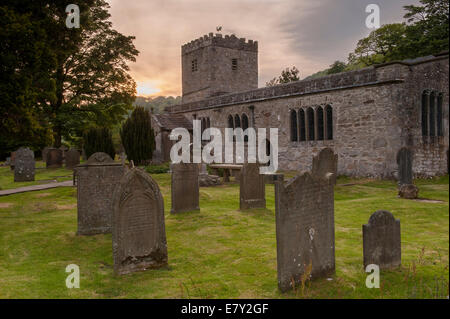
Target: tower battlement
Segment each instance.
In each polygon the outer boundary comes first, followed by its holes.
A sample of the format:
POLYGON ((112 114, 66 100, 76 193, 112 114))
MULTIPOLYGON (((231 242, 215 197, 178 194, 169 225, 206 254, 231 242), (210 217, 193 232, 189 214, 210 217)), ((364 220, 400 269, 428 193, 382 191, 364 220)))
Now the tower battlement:
POLYGON ((257 52, 258 50, 258 41, 248 40, 244 38, 239 38, 234 35, 235 34, 222 36, 224 35, 218 33, 214 35, 213 33, 209 33, 209 35, 205 35, 186 44, 182 46, 182 55, 187 54, 196 50, 202 48, 209 46, 216 46, 239 50, 257 52))

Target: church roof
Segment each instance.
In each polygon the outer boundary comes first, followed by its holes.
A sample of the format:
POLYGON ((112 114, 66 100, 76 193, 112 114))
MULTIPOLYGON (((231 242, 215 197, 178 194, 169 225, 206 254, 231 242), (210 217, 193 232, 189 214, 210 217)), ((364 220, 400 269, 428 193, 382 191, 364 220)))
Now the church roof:
POLYGON ((181 127, 182 128, 186 128, 187 130, 191 130, 193 129, 192 122, 187 119, 184 115, 180 114, 153 114, 152 116, 155 121, 159 127, 163 129, 170 130, 181 127))

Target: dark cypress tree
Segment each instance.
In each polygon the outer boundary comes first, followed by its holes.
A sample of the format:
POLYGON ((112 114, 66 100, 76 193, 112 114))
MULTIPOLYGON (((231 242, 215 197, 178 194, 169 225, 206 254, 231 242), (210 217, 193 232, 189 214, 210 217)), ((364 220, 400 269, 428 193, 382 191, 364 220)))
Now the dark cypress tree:
POLYGON ((88 158, 93 154, 97 152, 103 152, 109 154, 113 160, 115 156, 115 152, 112 138, 112 134, 109 128, 91 128, 83 134, 83 147, 85 151, 87 158, 88 158))
POLYGON ((136 165, 144 165, 150 163, 155 145, 154 135, 151 123, 150 112, 142 107, 136 107, 133 111, 131 115, 123 124, 120 131, 121 140, 128 159, 133 161, 136 165))

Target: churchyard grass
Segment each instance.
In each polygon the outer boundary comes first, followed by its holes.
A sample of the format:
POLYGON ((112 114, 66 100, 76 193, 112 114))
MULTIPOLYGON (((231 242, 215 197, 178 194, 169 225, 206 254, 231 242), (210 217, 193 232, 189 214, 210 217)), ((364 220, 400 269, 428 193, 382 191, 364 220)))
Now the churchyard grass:
MULTIPOLYGON (((0 298, 447 298, 449 277, 449 176, 428 180, 415 180, 420 190, 419 197, 444 201, 440 203, 398 199, 396 182, 364 179, 338 178, 335 195, 336 274, 329 279, 304 280, 302 285, 288 293, 280 293, 277 286, 274 192, 273 185, 266 185, 267 209, 257 209, 244 212, 239 211, 239 184, 233 183, 225 185, 200 189, 200 203, 201 211, 174 215, 170 215, 170 174, 154 174, 153 178, 157 181, 164 197, 169 268, 115 276, 113 270, 111 235, 77 236, 76 188, 66 187, 0 197, 0 298), (381 271, 380 289, 368 289, 365 284, 366 276, 363 266, 362 237, 362 224, 366 224, 370 215, 378 209, 388 210, 401 221, 402 265, 398 270, 381 271), (67 289, 65 283, 68 274, 64 271, 68 264, 77 264, 80 268, 80 289, 67 289)), ((34 184, 13 182, 13 174, 8 167, 0 167, 0 186, 4 189, 34 184)), ((68 169, 36 169, 36 182, 70 174, 68 169)))

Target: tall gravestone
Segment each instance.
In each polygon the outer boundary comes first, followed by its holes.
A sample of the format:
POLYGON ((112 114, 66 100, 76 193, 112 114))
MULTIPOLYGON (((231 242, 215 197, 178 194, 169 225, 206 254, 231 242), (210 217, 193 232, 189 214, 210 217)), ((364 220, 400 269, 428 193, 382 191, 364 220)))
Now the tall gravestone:
POLYGON ((112 205, 113 193, 115 187, 119 182, 124 173, 126 168, 119 163, 114 162, 108 154, 99 152, 91 155, 87 161, 80 165, 76 166, 74 173, 76 177, 77 191, 78 235, 91 235, 105 233, 110 233, 112 228, 112 217, 113 209, 112 205))
POLYGON ((398 174, 398 184, 399 196, 403 198, 410 199, 414 199, 418 197, 419 190, 413 183, 413 171, 412 167, 413 161, 413 152, 408 148, 404 147, 399 150, 397 154, 398 174))
POLYGON ((34 152, 28 148, 20 147, 15 153, 14 181, 16 182, 35 181, 35 163, 34 152))
POLYGON ((364 267, 371 264, 376 264, 382 269, 390 269, 395 268, 401 265, 401 244, 400 221, 395 219, 393 215, 389 212, 380 210, 373 213, 369 219, 368 224, 363 225, 363 245, 364 267))
POLYGON ((17 152, 11 152, 10 161, 10 169, 13 170, 14 170, 15 161, 16 153, 17 152))
POLYGON ((46 161, 46 167, 49 168, 61 168, 63 163, 63 154, 62 150, 55 148, 49 148, 47 152, 46 161))
POLYGON ((158 268, 167 266, 168 261, 167 246, 165 230, 164 207, 163 197, 157 184, 147 173, 142 171, 138 168, 133 168, 124 175, 114 192, 113 235, 112 233, 114 268, 114 272, 119 275, 151 268, 158 268))
POLYGON ((70 149, 70 150, 66 152, 65 157, 65 167, 69 169, 73 169, 75 166, 80 164, 80 154, 78 150, 74 149, 70 149))
POLYGON ((171 206, 172 204, 171 213, 178 213, 196 210, 199 210, 199 169, 198 164, 192 163, 178 163, 176 164, 171 164, 171 206))
POLYGON ((313 160, 312 172, 297 176, 285 183, 277 174, 275 181, 276 221, 277 257, 278 285, 281 291, 286 291, 292 288, 301 281, 301 276, 307 276, 312 278, 324 277, 335 273, 335 248, 334 213, 334 186, 336 181, 337 163, 338 157, 328 148, 321 151, 313 160))
POLYGON ((264 175, 260 174, 259 164, 255 163, 245 163, 242 168, 240 172, 240 209, 245 210, 255 208, 266 208, 265 191, 265 182, 264 175))
POLYGON ((48 150, 52 147, 46 146, 48 147, 44 147, 41 152, 42 157, 42 161, 45 162, 46 162, 47 158, 48 150))

